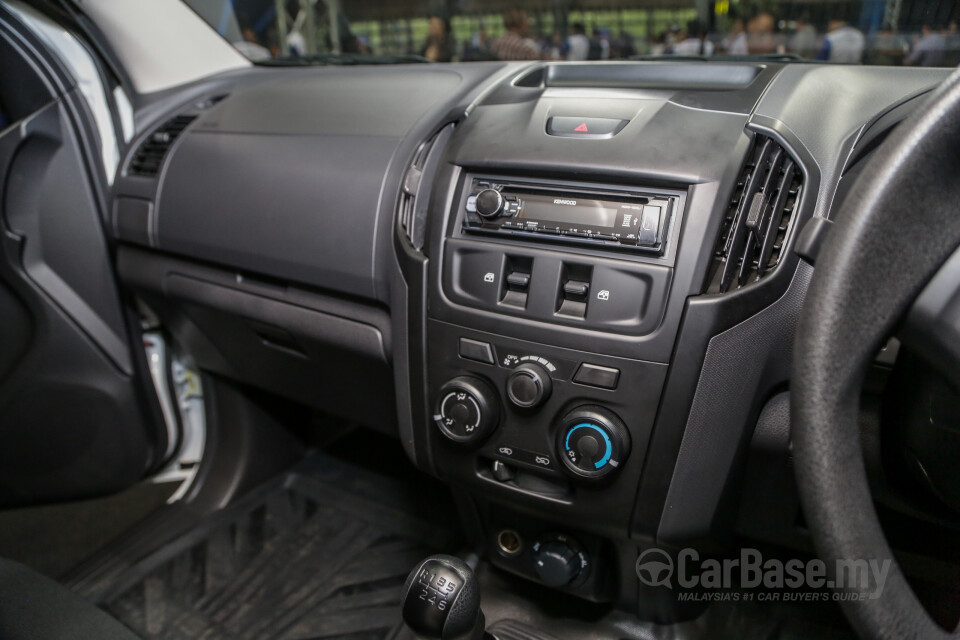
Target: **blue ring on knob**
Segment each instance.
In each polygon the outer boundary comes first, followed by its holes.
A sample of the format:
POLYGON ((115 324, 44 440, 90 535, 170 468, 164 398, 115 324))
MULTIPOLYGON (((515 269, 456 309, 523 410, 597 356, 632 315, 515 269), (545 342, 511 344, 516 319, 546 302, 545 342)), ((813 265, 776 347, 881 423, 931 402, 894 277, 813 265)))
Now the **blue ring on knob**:
POLYGON ((607 432, 597 425, 590 423, 580 423, 567 433, 565 441, 565 449, 569 451, 570 449, 569 441, 572 434, 578 429, 584 427, 592 429, 601 434, 606 444, 606 449, 604 457, 599 461, 595 463, 595 468, 599 469, 606 465, 610 460, 612 456, 612 443, 607 432))

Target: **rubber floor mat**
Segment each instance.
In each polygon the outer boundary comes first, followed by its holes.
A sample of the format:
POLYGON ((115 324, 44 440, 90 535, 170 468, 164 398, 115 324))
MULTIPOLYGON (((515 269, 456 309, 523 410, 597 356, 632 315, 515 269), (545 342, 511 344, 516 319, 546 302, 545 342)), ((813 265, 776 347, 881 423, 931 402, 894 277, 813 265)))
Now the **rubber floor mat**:
POLYGON ((176 536, 161 548, 97 580, 106 586, 98 593, 85 594, 144 638, 153 639, 382 639, 399 623, 399 590, 412 567, 427 554, 456 551, 454 535, 441 524, 451 519, 417 512, 424 504, 415 486, 404 487, 366 471, 318 454, 288 473, 176 536))

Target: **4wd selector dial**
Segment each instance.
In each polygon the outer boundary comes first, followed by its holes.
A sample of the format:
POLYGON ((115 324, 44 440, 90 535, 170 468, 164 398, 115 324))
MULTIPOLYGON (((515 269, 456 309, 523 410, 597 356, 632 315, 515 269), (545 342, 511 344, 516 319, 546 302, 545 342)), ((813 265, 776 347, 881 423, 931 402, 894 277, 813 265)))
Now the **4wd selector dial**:
POLYGON ((478 444, 492 433, 498 425, 500 409, 496 394, 489 384, 482 380, 471 376, 460 376, 449 381, 441 387, 435 408, 434 421, 443 435, 456 442, 466 444, 478 444))
POLYGON ((549 586, 559 588, 571 588, 583 583, 588 576, 590 567, 589 556, 583 547, 574 539, 564 534, 555 533, 546 535, 537 540, 532 548, 535 571, 542 582, 549 586))
POLYGON ((541 365, 529 362, 518 365, 506 380, 506 393, 511 402, 518 407, 526 409, 532 409, 539 406, 548 399, 552 391, 552 382, 549 372, 541 365))
POLYGON ((630 452, 630 437, 625 425, 614 413, 601 407, 588 405, 579 407, 564 416, 557 434, 557 447, 566 470, 576 477, 598 479, 615 472, 625 461, 630 452))

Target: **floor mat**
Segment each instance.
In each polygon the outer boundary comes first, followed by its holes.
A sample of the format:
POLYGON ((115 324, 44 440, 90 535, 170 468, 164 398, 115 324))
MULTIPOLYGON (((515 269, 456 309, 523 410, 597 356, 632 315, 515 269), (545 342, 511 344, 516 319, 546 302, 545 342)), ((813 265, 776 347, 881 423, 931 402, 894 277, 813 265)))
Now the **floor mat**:
POLYGON ((417 562, 430 553, 455 551, 457 542, 444 523, 450 521, 447 504, 423 499, 421 486, 390 481, 366 470, 317 454, 289 473, 187 529, 155 551, 126 562, 104 558, 110 569, 91 569, 90 576, 77 578, 72 586, 146 639, 226 638, 237 639, 383 639, 399 621, 399 593, 406 575, 417 562))
POLYGON ((67 503, 19 508, 0 512, 0 557, 19 562, 51 578, 59 578, 155 511, 164 508, 166 501, 177 488, 177 483, 156 484, 144 482, 113 496, 67 503))

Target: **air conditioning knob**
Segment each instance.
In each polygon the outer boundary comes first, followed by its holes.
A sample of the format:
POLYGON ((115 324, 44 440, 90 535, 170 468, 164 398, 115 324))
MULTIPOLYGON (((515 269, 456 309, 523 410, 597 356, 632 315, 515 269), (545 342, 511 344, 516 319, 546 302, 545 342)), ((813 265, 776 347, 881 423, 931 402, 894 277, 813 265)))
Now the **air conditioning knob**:
POLYGON ((495 189, 488 188, 479 192, 476 197, 476 211, 481 217, 490 219, 495 218, 500 215, 504 208, 505 201, 503 195, 495 189))
POLYGON ((471 445, 479 444, 495 430, 499 422, 500 409, 495 390, 486 381, 470 376, 460 376, 449 381, 442 386, 439 392, 434 417, 434 422, 444 436, 455 442, 471 445))
POLYGON ((552 382, 549 372, 541 365, 529 362, 518 365, 506 380, 506 394, 510 401, 519 408, 526 409, 533 409, 543 404, 549 397, 552 391, 552 382))
POLYGON ((617 471, 628 457, 630 450, 630 439, 629 432, 623 422, 612 412, 601 407, 588 405, 579 407, 564 416, 557 434, 557 447, 565 468, 573 476, 586 479, 600 479, 617 471))

